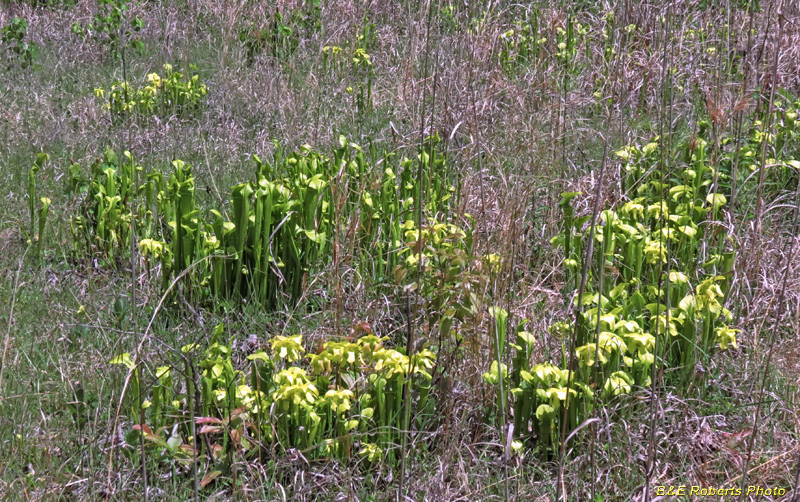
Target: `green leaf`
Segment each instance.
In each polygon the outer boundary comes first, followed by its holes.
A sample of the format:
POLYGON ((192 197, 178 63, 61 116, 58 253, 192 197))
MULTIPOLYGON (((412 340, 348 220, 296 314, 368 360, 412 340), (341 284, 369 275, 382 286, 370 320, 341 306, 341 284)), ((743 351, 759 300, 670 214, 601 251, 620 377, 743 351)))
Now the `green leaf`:
POLYGON ((320 245, 324 244, 326 237, 326 232, 317 232, 313 230, 303 230, 306 236, 313 242, 320 245))
POLYGON ((166 442, 166 444, 171 452, 174 452, 183 444, 181 438, 178 436, 171 436, 166 442))
POLYGON ((564 192, 562 193, 561 194, 561 200, 559 204, 563 207, 569 205, 572 199, 582 194, 582 192, 564 192))
POLYGON ((521 331, 517 333, 518 339, 519 341, 523 342, 528 345, 531 346, 535 344, 535 338, 533 334, 529 332, 525 331, 521 331))
POLYGON ((268 354, 263 351, 259 351, 255 353, 247 356, 247 359, 252 361, 256 361, 271 362, 271 359, 270 359, 268 354))
POLYGON ((133 362, 129 353, 124 353, 113 358, 108 362, 111 364, 121 364, 127 367, 130 371, 134 366, 133 362))
POLYGON ((507 311, 497 306, 493 306, 489 308, 490 315, 496 320, 496 327, 498 350, 501 355, 504 353, 506 332, 506 323, 508 315, 507 311))
POLYGON ((36 159, 35 164, 38 168, 42 168, 45 162, 49 159, 49 155, 45 153, 38 153, 36 159))
POLYGON ((706 198, 707 202, 713 206, 714 211, 717 211, 721 207, 727 203, 726 197, 722 194, 716 193, 718 194, 709 194, 706 198))
POLYGON ((548 422, 552 421, 555 417, 555 409, 547 404, 541 404, 537 409, 536 413, 536 417, 539 421, 544 422, 548 422))

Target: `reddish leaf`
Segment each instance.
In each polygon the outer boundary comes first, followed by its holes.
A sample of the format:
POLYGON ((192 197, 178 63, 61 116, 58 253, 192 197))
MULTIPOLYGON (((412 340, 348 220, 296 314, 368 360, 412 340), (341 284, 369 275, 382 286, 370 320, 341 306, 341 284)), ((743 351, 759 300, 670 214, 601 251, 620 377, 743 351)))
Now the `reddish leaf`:
POLYGON ((221 432, 223 430, 222 428, 218 426, 204 425, 200 430, 199 432, 200 434, 221 432))
POLYGON ((135 430, 143 431, 146 436, 154 435, 153 434, 152 430, 148 425, 144 424, 136 424, 131 427, 135 430))
POLYGON ((370 335, 374 333, 373 332, 369 323, 370 322, 361 322, 363 323, 358 323, 354 325, 352 331, 354 335, 358 335, 361 331, 370 335))
POLYGON ((218 471, 213 471, 206 474, 201 481, 200 485, 202 489, 203 488, 205 487, 220 475, 221 475, 221 471, 217 470, 218 471))
POLYGON ((242 406, 233 410, 230 415, 230 419, 238 416, 247 412, 247 408, 246 406, 242 406))
POLYGON ((199 424, 210 423, 223 424, 224 422, 223 420, 213 417, 199 417, 195 419, 195 423, 199 425, 199 424))
POLYGON ((210 456, 212 460, 217 459, 219 458, 223 451, 223 446, 217 443, 213 444, 215 445, 211 445, 210 450, 210 456))

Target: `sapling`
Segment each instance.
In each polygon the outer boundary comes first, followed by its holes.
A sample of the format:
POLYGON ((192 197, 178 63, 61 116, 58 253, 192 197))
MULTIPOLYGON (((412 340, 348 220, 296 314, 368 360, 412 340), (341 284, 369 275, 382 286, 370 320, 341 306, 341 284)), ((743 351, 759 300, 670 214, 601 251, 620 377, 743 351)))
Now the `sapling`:
POLYGON ((23 68, 30 67, 38 54, 38 48, 36 44, 25 40, 28 24, 24 18, 14 17, 7 25, 0 30, 0 41, 5 45, 8 52, 16 56, 23 68))

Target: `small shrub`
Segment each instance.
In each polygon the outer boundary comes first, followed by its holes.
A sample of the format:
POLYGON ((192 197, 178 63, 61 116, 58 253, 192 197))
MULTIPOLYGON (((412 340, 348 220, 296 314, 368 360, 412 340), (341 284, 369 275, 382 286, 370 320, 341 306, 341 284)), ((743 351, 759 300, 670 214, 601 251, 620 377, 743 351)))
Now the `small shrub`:
POLYGON ((98 0, 98 7, 92 21, 85 25, 74 23, 71 28, 72 33, 85 39, 90 38, 108 49, 113 58, 120 58, 126 48, 130 47, 139 52, 144 51, 145 45, 136 35, 145 25, 140 17, 130 18, 128 14, 130 7, 130 0, 98 0))
POLYGON ((239 31, 239 39, 246 52, 246 58, 248 66, 252 66, 258 56, 263 54, 282 62, 286 62, 297 49, 302 37, 307 38, 321 29, 321 9, 319 0, 309 0, 301 7, 288 13, 274 12, 272 18, 267 21, 266 26, 258 27, 255 23, 251 23, 239 31))
POLYGON ((14 59, 18 60, 22 68, 31 66, 38 53, 38 49, 36 44, 25 41, 28 23, 24 18, 14 17, 7 26, 3 27, 0 37, 0 40, 6 47, 7 52, 12 55, 14 59))

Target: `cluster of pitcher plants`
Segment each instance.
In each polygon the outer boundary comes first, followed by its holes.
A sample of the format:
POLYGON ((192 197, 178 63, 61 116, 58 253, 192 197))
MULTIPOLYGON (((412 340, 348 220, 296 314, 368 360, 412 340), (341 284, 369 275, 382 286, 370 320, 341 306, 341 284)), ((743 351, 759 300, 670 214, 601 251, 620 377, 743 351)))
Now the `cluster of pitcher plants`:
MULTIPOLYGON (((718 191, 718 179, 727 176, 711 166, 706 141, 700 137, 681 145, 683 168, 668 179, 662 179, 659 168, 662 157, 657 141, 640 147, 628 146, 615 153, 621 162, 621 191, 627 196, 617 207, 600 211, 595 227, 591 225, 592 214, 576 216, 572 203, 580 193, 562 193, 562 230, 551 242, 564 250, 563 266, 564 290, 577 314, 573 320, 554 323, 549 331, 562 343, 562 360, 559 367, 548 362, 530 366, 530 355, 535 339, 520 327, 516 333, 511 368, 495 360, 483 380, 509 393, 508 404, 498 400, 498 407, 512 406, 514 430, 520 438, 536 437, 547 449, 557 446, 565 419, 567 433, 589 418, 598 402, 631 392, 636 386, 647 387, 653 383, 655 366, 671 369, 663 377, 679 388, 687 388, 695 377, 698 363, 707 369, 718 348, 737 347, 736 329, 727 326, 733 315, 724 307, 724 298, 730 284, 735 251, 722 226, 726 197, 718 191), (594 238, 594 256, 586 271, 586 282, 582 298, 578 298, 587 243, 594 238)), ((494 311, 501 354, 505 354, 506 313, 500 309, 494 311)))
MULTIPOLYGON (((428 332, 451 339, 454 327, 477 317, 486 299, 474 292, 497 272, 500 257, 488 254, 472 265, 472 229, 449 223, 449 208, 457 194, 435 136, 429 138, 412 159, 361 148, 342 137, 329 157, 306 145, 288 154, 277 146, 269 162, 253 155, 254 179, 232 187, 229 209, 202 205, 190 164, 175 159, 170 173, 141 167, 128 151, 119 157, 110 149, 92 165, 89 178, 76 163, 69 167, 69 191, 81 210, 71 218, 75 256, 98 256, 113 262, 137 247, 149 277, 160 277, 165 291, 172 279, 182 277, 185 297, 212 305, 233 301, 255 302, 269 311, 301 301, 315 276, 329 265, 326 258, 347 256, 350 267, 376 284, 417 286, 428 314, 428 332), (418 229, 414 214, 420 189, 425 193, 424 215, 432 220, 418 229)), ((552 451, 560 440, 558 431, 572 431, 593 414, 597 404, 651 385, 655 377, 683 389, 694 384, 697 366, 709 367, 717 350, 738 346, 730 312, 724 306, 735 255, 734 243, 724 230, 725 207, 734 188, 735 168, 755 172, 763 143, 792 176, 797 104, 787 97, 776 114, 777 135, 766 135, 756 120, 742 145, 715 157, 710 150, 731 144, 727 139, 715 146, 709 122, 700 121, 697 135, 677 146, 679 170, 663 175, 664 154, 659 138, 641 147, 627 146, 619 150, 621 202, 596 214, 577 215, 572 203, 582 194, 568 191, 561 197, 562 225, 552 244, 563 250, 564 293, 575 310, 575 318, 551 325, 550 331, 562 344, 561 364, 531 364, 536 340, 523 326, 507 327, 508 312, 493 306, 495 359, 482 379, 497 389, 496 410, 512 416, 516 437, 537 440, 552 451), (587 242, 593 238, 593 261, 584 267, 587 242), (671 369, 656 375, 655 367, 671 369)), ((230 346, 217 333, 199 366, 203 370, 192 414, 204 416, 206 432, 219 432, 238 423, 241 430, 228 438, 241 444, 251 415, 259 425, 251 431, 266 442, 343 458, 351 456, 351 434, 358 432, 363 455, 376 460, 400 438, 404 385, 414 388, 417 409, 432 413, 429 391, 434 353, 424 350, 409 356, 386 347, 367 329, 359 339, 325 342, 316 354, 305 356, 301 336, 272 338, 272 354, 252 353, 249 374, 233 369, 230 346)), ((168 427, 164 409, 187 407, 176 399, 171 368, 159 368, 150 401, 132 406, 133 417, 144 418, 157 429, 168 427)), ((325 65, 336 69, 342 52, 336 46, 324 48, 325 65)), ((149 80, 155 97, 166 81, 151 74, 149 80)), ((186 105, 195 106, 206 90, 193 76, 199 94, 186 105)), ((369 64, 366 52, 352 58, 353 65, 369 64)), ((182 82, 182 76, 168 69, 168 81, 182 82)), ((138 372, 130 357, 114 358, 138 372)), ((504 34, 509 51, 515 33, 504 34)), ((185 374, 194 374, 194 364, 184 367, 185 374)))
POLYGON ((187 116, 200 109, 207 94, 207 86, 201 81, 198 74, 193 74, 187 78, 183 73, 176 71, 171 64, 165 64, 163 77, 157 73, 149 73, 146 78, 147 84, 140 87, 135 86, 124 80, 115 82, 108 91, 102 88, 95 89, 95 96, 107 101, 102 105, 103 110, 108 111, 115 123, 125 116, 136 114, 145 118, 156 116, 162 118, 168 118, 172 116, 187 116))
POLYGON ((431 138, 415 159, 396 160, 394 154, 385 155, 381 171, 373 169, 377 152, 366 152, 343 137, 330 158, 304 145, 299 151, 286 154, 278 147, 271 163, 253 155, 255 180, 233 186, 230 210, 200 206, 190 165, 178 160, 172 162, 172 172, 168 175, 154 169, 147 173, 128 151, 119 158, 111 149, 93 164, 88 179, 78 164, 70 166, 70 191, 82 200, 80 213, 72 217, 75 254, 110 259, 129 253, 133 234, 149 275, 160 275, 165 288, 178 274, 185 274, 185 296, 196 301, 254 301, 268 309, 299 301, 315 273, 328 265, 326 258, 347 245, 359 262, 349 264, 376 283, 392 282, 405 244, 404 233, 415 226, 413 209, 420 182, 427 193, 425 215, 446 215, 455 191, 448 181, 443 156, 436 153, 436 137, 431 138))
MULTIPOLYGON (((168 292, 170 282, 180 276, 184 297, 210 306, 246 299, 270 311, 301 300, 314 276, 330 265, 330 255, 344 254, 358 273, 380 287, 393 288, 411 283, 420 271, 431 285, 446 270, 445 288, 438 292, 426 285, 423 294, 439 307, 449 302, 444 296, 471 262, 472 232, 444 222, 458 193, 450 183, 444 156, 437 151, 435 135, 421 146, 415 159, 368 151, 342 138, 330 158, 306 146, 288 154, 278 147, 270 162, 253 155, 254 180, 234 186, 229 208, 203 207, 190 164, 173 160, 171 174, 143 168, 128 151, 119 156, 110 149, 92 164, 88 177, 77 163, 68 167, 69 193, 79 210, 71 219, 75 258, 93 257, 112 264, 130 258, 130 251, 137 248, 148 277, 168 292), (422 185, 426 198, 421 213, 414 203, 422 185), (414 219, 426 215, 419 227, 414 219)), ((305 455, 344 458, 357 454, 371 463, 394 455, 406 424, 422 428, 432 418, 431 371, 437 356, 430 349, 417 346, 409 357, 403 349, 389 349, 367 324, 358 324, 350 337, 341 337, 316 346, 315 353, 306 354, 302 336, 274 336, 269 350, 250 353, 248 366, 239 370, 232 360, 231 344, 219 326, 208 345, 190 344, 181 349, 181 365, 156 367, 152 385, 144 381, 143 365, 126 352, 110 361, 128 367, 130 381, 126 391, 133 433, 141 433, 149 443, 183 461, 196 454, 221 455, 232 447, 264 453, 256 444, 285 451, 298 448, 305 455), (198 443, 189 439, 205 435, 214 439, 198 443), (188 417, 193 417, 198 430, 190 430, 188 417)), ((443 312, 448 327, 465 313, 443 312)), ((461 307, 473 312, 468 294, 461 307)), ((459 289, 448 297, 462 298, 459 289)))
POLYGON ((321 344, 316 353, 306 353, 302 335, 272 337, 269 351, 259 350, 249 355, 244 371, 234 369, 230 344, 226 342, 222 325, 217 326, 205 351, 200 350, 196 343, 181 348, 186 365, 158 367, 155 382, 149 390, 143 388, 138 369, 128 352, 116 357, 110 363, 124 365, 133 373, 127 394, 134 431, 139 431, 158 448, 166 447, 178 458, 192 455, 223 456, 231 447, 254 454, 275 448, 282 452, 299 449, 304 456, 346 459, 357 456, 372 462, 392 455, 402 430, 406 403, 413 408, 414 421, 422 421, 433 412, 433 402, 429 398, 434 354, 425 348, 408 357, 400 351, 385 347, 367 324, 353 326, 353 336, 321 344), (403 400, 405 385, 414 394, 414 400, 403 400), (192 439, 205 436, 205 442, 192 439), (202 356, 194 361, 197 352, 202 356))
MULTIPOLYGON (((212 304, 247 299, 272 310, 301 301, 315 275, 327 267, 326 258, 347 256, 348 265, 379 285, 407 285, 406 291, 418 290, 428 323, 427 334, 439 337, 438 350, 454 340, 463 343, 455 327, 476 323, 489 298, 479 293, 501 268, 498 254, 474 258, 471 225, 457 226, 450 221, 449 208, 457 193, 432 136, 412 160, 361 148, 343 138, 329 157, 306 146, 288 154, 277 148, 270 162, 253 155, 254 180, 233 187, 229 210, 201 205, 190 165, 176 159, 169 174, 142 168, 127 151, 120 157, 110 150, 93 164, 88 179, 76 163, 69 167, 70 192, 82 210, 72 218, 76 255, 115 260, 138 247, 149 276, 160 277, 165 289, 171 280, 184 274, 182 295, 212 304), (431 220, 418 228, 414 213, 420 186, 427 194, 424 215, 431 220)), ((532 364, 537 339, 521 324, 507 328, 508 312, 493 306, 495 359, 482 378, 497 390, 496 410, 512 418, 517 438, 538 441, 552 451, 560 440, 559 430, 571 431, 591 416, 598 404, 650 385, 658 377, 683 390, 697 383, 697 366, 712 367, 716 351, 738 346, 730 312, 724 307, 735 256, 735 242, 723 231, 733 171, 727 152, 712 163, 710 127, 701 121, 698 134, 676 147, 679 169, 664 177, 662 146, 658 139, 641 147, 627 146, 616 152, 622 201, 596 215, 577 213, 572 203, 582 195, 572 191, 561 195, 562 228, 551 244, 563 250, 563 293, 575 310, 575 318, 553 324, 549 331, 562 345, 561 362, 532 364), (592 261, 583 271, 589 239, 594 239, 592 261), (586 280, 581 298, 577 294, 584 273, 586 280)), ((319 451, 321 455, 351 456, 351 433, 359 432, 364 454, 376 459, 399 439, 403 386, 413 380, 416 407, 432 412, 429 394, 433 353, 423 349, 412 356, 382 347, 382 341, 365 328, 361 337, 328 342, 306 357, 301 337, 275 337, 271 342, 273 354, 252 353, 249 374, 233 369, 230 346, 218 335, 205 353, 195 414, 231 425, 234 416, 255 415, 259 438, 290 448, 319 451)), ((775 137, 759 136, 758 123, 740 149, 742 170, 754 172, 759 164, 751 158, 757 141, 767 140, 781 159, 794 152, 794 103, 788 100, 775 137)), ((156 428, 169 426, 160 417, 165 406, 178 407, 169 369, 161 368, 146 410, 132 409, 156 428)), ((796 161, 777 162, 790 170, 796 161)), ((192 375, 193 363, 182 370, 192 375)), ((134 364, 122 356, 114 361, 134 364)))

